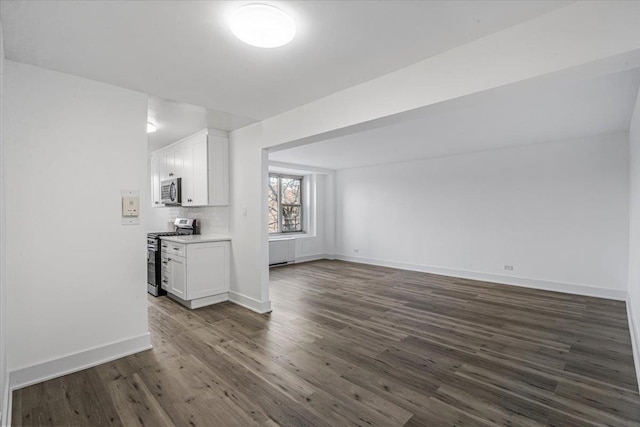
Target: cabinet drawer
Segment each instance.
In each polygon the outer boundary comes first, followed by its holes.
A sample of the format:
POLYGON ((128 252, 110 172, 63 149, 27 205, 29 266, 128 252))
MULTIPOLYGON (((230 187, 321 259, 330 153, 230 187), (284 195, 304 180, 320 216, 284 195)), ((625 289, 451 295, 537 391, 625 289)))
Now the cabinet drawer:
POLYGON ((165 253, 171 256, 171 255, 175 255, 183 257, 187 256, 186 255, 186 245, 181 243, 177 243, 169 241, 165 243, 169 246, 166 248, 162 248, 164 253, 165 253))
POLYGON ((160 246, 161 252, 163 259, 167 256, 175 255, 183 257, 187 256, 186 255, 186 245, 182 243, 178 243, 164 240, 161 240, 160 246))
POLYGON ((161 281, 160 285, 162 289, 166 290, 170 290, 169 276, 168 273, 167 273, 163 271, 162 275, 161 276, 161 281))
POLYGON ((169 255, 163 252, 161 258, 161 268, 162 274, 165 274, 169 269, 169 255))

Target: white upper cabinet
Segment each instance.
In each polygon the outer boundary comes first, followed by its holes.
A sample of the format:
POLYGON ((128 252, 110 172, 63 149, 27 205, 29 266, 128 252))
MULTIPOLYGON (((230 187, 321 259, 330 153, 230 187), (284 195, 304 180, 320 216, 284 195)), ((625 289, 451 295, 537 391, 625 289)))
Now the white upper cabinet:
POLYGON ((160 173, 161 168, 160 163, 166 159, 160 156, 152 156, 151 159, 150 169, 151 175, 151 201, 153 207, 158 207, 163 206, 161 199, 161 192, 160 187, 161 177, 160 173))
POLYGON ((229 144, 227 134, 213 133, 210 132, 208 138, 208 181, 209 205, 216 206, 227 206, 229 203, 229 144))
POLYGON ((159 158, 160 172, 160 180, 163 180, 180 177, 182 173, 183 163, 181 155, 178 151, 164 149, 154 153, 154 157, 158 152, 157 157, 159 158))
POLYGON ((182 154, 181 150, 177 150, 167 156, 167 165, 169 172, 169 177, 174 178, 181 177, 183 173, 183 163, 182 154))
POLYGON ((196 144, 192 147, 191 154, 193 158, 192 169, 193 174, 192 179, 191 197, 193 197, 193 201, 197 204, 200 204, 214 202, 209 200, 209 189, 208 183, 209 179, 208 152, 208 141, 203 141, 196 144))
MULTIPOLYGON (((195 206, 194 202, 193 187, 194 183, 193 164, 194 159, 192 146, 188 146, 181 149, 180 153, 183 160, 183 175, 181 176, 182 206, 195 206)), ((207 200, 205 197, 205 206, 207 200)))
POLYGON ((183 158, 184 169, 182 176, 182 206, 201 206, 209 204, 208 181, 208 135, 199 135, 188 142, 180 151, 183 158))
POLYGON ((182 206, 227 206, 229 202, 229 146, 227 133, 210 129, 196 133, 152 154, 151 163, 152 207, 165 206, 161 203, 160 194, 160 181, 172 178, 181 178, 182 206))

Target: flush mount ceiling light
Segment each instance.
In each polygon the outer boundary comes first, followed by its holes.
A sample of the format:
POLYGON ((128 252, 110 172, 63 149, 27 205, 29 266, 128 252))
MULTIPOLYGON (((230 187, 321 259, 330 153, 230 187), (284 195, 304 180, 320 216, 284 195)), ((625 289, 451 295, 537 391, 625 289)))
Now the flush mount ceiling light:
POLYGON ((147 122, 147 133, 151 133, 156 132, 157 128, 156 127, 153 123, 149 122, 147 122))
POLYGON ((296 33, 296 25, 292 18, 280 9, 266 4, 250 4, 241 7, 232 14, 230 18, 230 27, 234 35, 244 42, 250 45, 263 48, 273 48, 282 46, 290 42, 294 37, 296 33))

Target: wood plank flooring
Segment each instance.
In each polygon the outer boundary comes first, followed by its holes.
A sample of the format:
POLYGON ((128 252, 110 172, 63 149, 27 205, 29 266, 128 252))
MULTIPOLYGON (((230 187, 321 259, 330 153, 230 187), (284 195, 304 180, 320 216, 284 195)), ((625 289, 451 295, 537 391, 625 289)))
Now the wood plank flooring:
POLYGON ((149 317, 154 349, 13 392, 13 425, 236 426, 264 425, 269 426, 493 426, 623 426, 640 425, 640 404, 624 303, 336 261, 321 261, 271 269, 271 295, 274 313, 261 316, 229 302, 191 311, 166 298, 149 298, 149 317))

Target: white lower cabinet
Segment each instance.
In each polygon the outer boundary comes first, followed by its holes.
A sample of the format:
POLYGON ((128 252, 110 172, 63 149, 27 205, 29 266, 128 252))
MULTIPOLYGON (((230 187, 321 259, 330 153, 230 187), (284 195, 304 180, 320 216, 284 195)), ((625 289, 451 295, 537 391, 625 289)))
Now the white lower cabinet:
POLYGON ((187 292, 186 291, 187 287, 186 266, 186 259, 183 257, 172 255, 169 258, 169 270, 170 270, 168 291, 177 296, 183 299, 186 299, 187 292))
POLYGON ((191 308, 195 308, 227 300, 228 296, 230 280, 230 241, 221 241, 197 243, 179 244, 163 240, 161 245, 162 255, 162 288, 172 295, 179 298, 180 302, 191 308))

